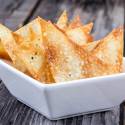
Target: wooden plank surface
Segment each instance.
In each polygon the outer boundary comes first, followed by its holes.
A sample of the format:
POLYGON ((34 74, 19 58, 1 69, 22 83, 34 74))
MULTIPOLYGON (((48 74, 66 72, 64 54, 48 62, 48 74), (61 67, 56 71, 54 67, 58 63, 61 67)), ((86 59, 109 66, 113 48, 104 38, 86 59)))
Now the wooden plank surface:
POLYGON ((30 20, 31 20, 37 17, 38 16, 40 16, 46 19, 51 20, 55 22, 61 13, 62 11, 66 9, 68 12, 69 17, 71 20, 74 16, 79 15, 83 23, 86 24, 92 21, 94 22, 93 34, 96 40, 97 39, 98 39, 105 36, 108 33, 114 28, 124 24, 124 1, 122 0, 94 0, 95 2, 92 2, 92 0, 88 0, 88 3, 87 0, 72 0, 72 3, 71 1, 63 0, 62 1, 60 0, 59 1, 55 0, 43 0, 30 20), (100 1, 101 2, 96 2, 98 1, 100 1))
MULTIPOLYGON (((114 28, 120 25, 123 25, 124 19, 124 10, 123 5, 124 7, 124 1, 122 0, 70 0, 72 1, 64 0, 10 0, 0 0, 0 22, 1 22, 6 25, 10 28, 14 30, 38 16, 41 16, 49 20, 56 21, 59 16, 64 9, 68 10, 69 16, 70 20, 71 19, 76 15, 80 15, 81 18, 84 23, 85 24, 91 21, 93 21, 95 25, 94 24, 93 34, 96 40, 104 36, 114 28)), ((4 85, 0 81, 0 125, 118 125, 119 121, 119 107, 115 107, 112 111, 93 114, 82 116, 56 121, 51 121, 47 119, 46 118, 30 108, 18 101, 10 94, 4 85)))
POLYGON ((40 0, 0 0, 0 22, 2 23, 12 30, 15 30, 24 24, 25 22, 31 14, 35 7, 36 7, 40 0))
POLYGON ((4 0, 0 0, 0 22, 3 22, 4 24, 5 19, 9 17, 16 8, 20 5, 22 0, 14 1, 16 0, 6 0, 8 1, 4 0))

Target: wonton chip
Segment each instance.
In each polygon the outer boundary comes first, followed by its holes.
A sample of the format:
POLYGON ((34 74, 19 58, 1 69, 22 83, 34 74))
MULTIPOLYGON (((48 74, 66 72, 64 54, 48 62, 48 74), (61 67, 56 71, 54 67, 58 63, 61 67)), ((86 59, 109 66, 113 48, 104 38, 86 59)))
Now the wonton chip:
POLYGON ((73 17, 75 18, 69 23, 68 28, 69 29, 71 29, 76 28, 84 25, 82 23, 79 16, 75 16, 77 17, 73 17))
POLYGON ((67 14, 66 10, 64 11, 63 12, 59 18, 56 24, 60 29, 63 29, 67 28, 68 20, 67 14))
POLYGON ((69 81, 79 79, 92 77, 108 75, 112 74, 121 73, 123 70, 123 27, 118 27, 120 28, 115 29, 104 38, 100 40, 93 42, 93 38, 91 34, 90 34, 94 23, 90 23, 84 26, 81 21, 79 16, 76 16, 68 25, 68 19, 66 10, 64 11, 58 20, 56 25, 39 17, 28 24, 24 26, 15 32, 14 33, 10 30, 1 24, 0 25, 0 58, 11 59, 8 63, 12 65, 21 71, 44 83, 49 83, 69 81))
POLYGON ((83 31, 87 33, 87 34, 91 33, 93 27, 93 23, 91 22, 83 26, 83 31))
POLYGON ((74 80, 86 77, 84 75, 84 68, 83 70, 84 60, 80 55, 83 55, 76 52, 74 43, 72 43, 64 33, 56 27, 50 22, 44 23, 46 22, 42 22, 43 35, 44 43, 46 51, 46 53, 48 61, 53 77, 56 83, 57 82, 61 82, 65 81, 74 80))
POLYGON ((15 32, 15 34, 17 34, 21 36, 23 42, 21 43, 20 44, 20 50, 22 51, 17 51, 18 56, 23 58, 25 60, 23 60, 26 66, 31 74, 34 78, 43 82, 48 82, 46 83, 54 82, 51 78, 48 71, 49 71, 48 67, 46 63, 44 48, 43 43, 41 26, 40 22, 40 18, 38 16, 38 18, 34 20, 28 24, 24 26, 20 29, 15 32), (49 76, 50 78, 48 78, 49 76))
POLYGON ((37 46, 38 44, 37 43, 38 41, 41 42, 41 39, 40 38, 36 38, 33 42, 32 40, 32 43, 29 43, 25 44, 25 42, 20 45, 18 50, 16 50, 16 54, 17 54, 19 58, 23 59, 23 61, 26 67, 30 73, 34 78, 43 82, 45 82, 46 78, 45 73, 45 63, 44 59, 45 61, 44 52, 38 47, 37 46))
MULTIPOLYGON (((46 70, 47 72, 46 67, 47 69, 45 62, 46 62, 44 49, 43 44, 42 33, 40 21, 40 18, 38 18, 34 20, 17 31, 15 33, 19 35, 20 35, 23 40, 22 44, 21 42, 20 45, 20 50, 17 50, 17 54, 23 58, 24 60, 24 62, 29 71, 34 78, 43 82, 49 82, 47 81, 46 70)), ((47 73, 48 75, 48 72, 47 73)))
POLYGON ((101 40, 97 41, 98 42, 93 42, 92 44, 96 46, 91 46, 91 42, 90 44, 86 45, 89 49, 88 63, 87 69, 88 75, 87 77, 91 77, 107 75, 112 74, 118 73, 122 72, 123 66, 122 68, 123 62, 123 28, 119 28, 115 29, 107 36, 101 40), (93 44, 94 43, 96 44, 93 44))
POLYGON ((61 16, 60 16, 59 20, 58 20, 56 25, 61 29, 66 32, 67 36, 73 41, 79 45, 81 46, 89 42, 92 42, 93 40, 93 38, 91 34, 90 36, 91 29, 92 31, 93 23, 90 23, 86 25, 83 25, 81 21, 79 16, 76 16, 67 27, 68 20, 66 11, 65 10, 61 16))
POLYGON ((12 32, 7 28, 1 24, 0 25, 0 37, 1 43, 3 46, 5 50, 13 62, 16 68, 17 68, 23 72, 26 72, 26 69, 21 59, 16 56, 15 51, 17 48, 18 50, 18 46, 15 40, 12 32))
POLYGON ((68 29, 67 28, 66 33, 70 39, 76 43, 81 46, 89 42, 92 42, 93 41, 93 37, 89 34, 92 28, 92 24, 94 23, 89 23, 91 24, 88 24, 84 26, 77 27, 72 29, 68 29))
POLYGON ((41 30, 41 26, 39 21, 39 17, 37 18, 26 25, 22 27, 15 32, 16 35, 17 33, 16 37, 18 35, 22 37, 23 39, 24 40, 26 41, 24 42, 30 42, 34 40, 35 38, 36 40, 36 36, 41 36, 41 32, 42 34, 41 30))

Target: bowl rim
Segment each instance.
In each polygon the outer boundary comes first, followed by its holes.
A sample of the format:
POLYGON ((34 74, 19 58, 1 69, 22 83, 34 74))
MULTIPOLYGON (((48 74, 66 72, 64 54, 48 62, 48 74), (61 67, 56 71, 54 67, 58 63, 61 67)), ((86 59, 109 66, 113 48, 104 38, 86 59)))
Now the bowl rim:
MULTIPOLYGON (((89 78, 83 79, 74 80, 70 81, 62 82, 58 83, 48 84, 40 82, 29 76, 20 71, 12 66, 6 63, 1 59, 0 60, 0 65, 6 68, 12 72, 14 72, 14 74, 16 74, 21 77, 27 80, 36 86, 41 88, 45 87, 49 88, 47 87, 56 87, 61 86, 59 87, 67 85, 69 85, 67 86, 72 85, 77 83, 78 85, 78 81, 80 84, 82 81, 82 84, 86 84, 87 83, 88 85, 88 81, 90 83, 96 80, 104 80, 108 78, 115 78, 117 75, 117 77, 122 76, 120 77, 125 76, 125 72, 116 74, 101 76, 89 78)), ((123 61, 125 64, 125 57, 123 57, 123 61)))

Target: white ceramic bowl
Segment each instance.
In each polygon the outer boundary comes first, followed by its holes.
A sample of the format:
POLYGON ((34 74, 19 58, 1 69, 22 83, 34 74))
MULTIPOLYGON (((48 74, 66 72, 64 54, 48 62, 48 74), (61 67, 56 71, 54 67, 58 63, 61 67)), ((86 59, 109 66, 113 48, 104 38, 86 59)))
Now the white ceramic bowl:
MULTIPOLYGON (((115 106, 119 105, 124 99, 125 101, 125 73, 123 73, 107 76, 92 78, 77 80, 68 82, 52 84, 44 84, 37 81, 22 73, 11 66, 0 60, 0 77, 3 81, 5 85, 13 96, 14 96, 19 100, 42 114, 48 118, 52 120, 60 119, 62 118, 74 116, 82 114, 87 114, 91 112, 97 112, 105 110, 108 110, 115 106)), ((124 61, 125 63, 125 59, 124 57, 124 61)))

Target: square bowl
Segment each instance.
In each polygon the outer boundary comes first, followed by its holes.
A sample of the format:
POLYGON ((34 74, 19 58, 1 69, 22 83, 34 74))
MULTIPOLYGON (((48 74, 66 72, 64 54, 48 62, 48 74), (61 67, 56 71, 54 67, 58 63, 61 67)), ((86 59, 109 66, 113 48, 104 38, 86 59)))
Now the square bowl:
MULTIPOLYGON (((12 95, 14 96, 20 101, 39 112, 51 120, 55 120, 83 114, 85 114, 102 111, 109 110, 115 106, 119 105, 121 102, 125 100, 125 69, 123 73, 112 75, 99 77, 83 79, 72 81, 60 83, 50 84, 45 84, 41 83, 26 75, 9 65, 2 60, 0 60, 0 77, 3 81, 5 85, 12 95)), ((124 70, 125 68, 125 57, 124 59, 124 70)))

